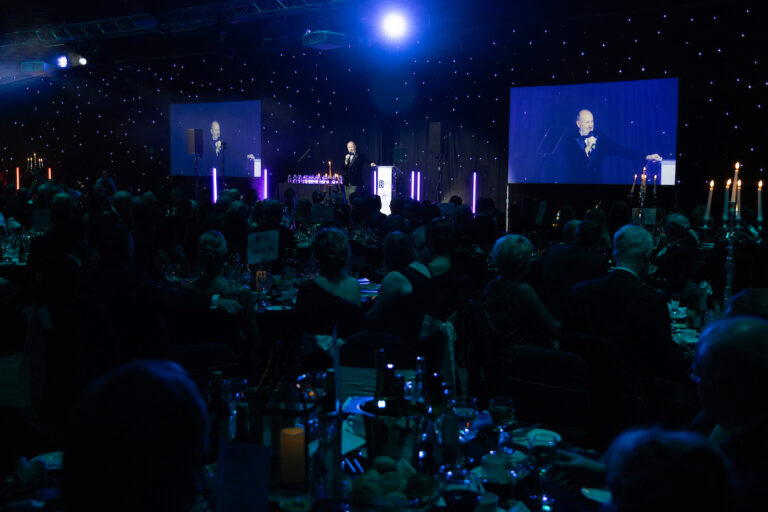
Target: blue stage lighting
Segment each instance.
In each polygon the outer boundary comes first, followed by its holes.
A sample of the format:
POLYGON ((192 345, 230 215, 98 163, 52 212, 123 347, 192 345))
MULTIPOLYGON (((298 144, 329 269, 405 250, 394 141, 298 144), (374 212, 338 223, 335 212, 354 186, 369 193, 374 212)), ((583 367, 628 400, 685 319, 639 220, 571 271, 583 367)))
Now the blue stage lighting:
POLYGON ((392 39, 397 39, 403 36, 406 33, 407 23, 405 18, 401 13, 393 12, 388 14, 383 18, 382 27, 385 34, 392 39))
POLYGON ((66 68, 68 65, 68 60, 66 56, 58 56, 56 60, 57 66, 61 68, 66 68))

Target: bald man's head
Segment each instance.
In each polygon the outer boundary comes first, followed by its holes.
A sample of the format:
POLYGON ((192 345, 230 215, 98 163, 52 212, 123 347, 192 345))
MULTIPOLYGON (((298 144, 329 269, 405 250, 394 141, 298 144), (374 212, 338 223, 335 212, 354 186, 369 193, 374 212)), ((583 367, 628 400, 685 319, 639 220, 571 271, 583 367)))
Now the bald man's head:
POLYGON ((580 135, 585 136, 589 135, 594 129, 594 121, 593 114, 588 110, 584 109, 578 112, 576 123, 579 130, 580 135))
POLYGON ((716 422, 732 430, 747 428, 766 417, 766 408, 760 405, 768 392, 768 322, 754 317, 736 317, 712 323, 702 334, 696 348, 694 371, 702 404, 708 415, 716 422))
POLYGON ((220 136, 220 124, 216 121, 212 121, 210 129, 211 137, 213 141, 219 140, 220 136))

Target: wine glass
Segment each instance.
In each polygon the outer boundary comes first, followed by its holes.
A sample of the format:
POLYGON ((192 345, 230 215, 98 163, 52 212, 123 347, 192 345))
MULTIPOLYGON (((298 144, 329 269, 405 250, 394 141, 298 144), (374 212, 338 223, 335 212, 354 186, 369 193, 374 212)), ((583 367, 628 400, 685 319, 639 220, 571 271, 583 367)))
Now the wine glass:
POLYGON ((477 506, 481 495, 480 483, 478 477, 472 473, 470 469, 458 466, 441 466, 438 476, 440 487, 440 494, 445 502, 447 512, 473 512, 477 506))
POLYGON ((458 420, 459 428, 459 451, 458 464, 461 465, 471 464, 471 459, 463 453, 465 451, 464 446, 475 437, 472 431, 473 422, 478 415, 477 399, 470 396, 458 396, 451 400, 451 405, 458 420))
POLYGON ((546 494, 541 484, 545 481, 557 458, 559 439, 555 434, 548 432, 538 432, 535 430, 528 435, 528 448, 529 464, 534 475, 538 483, 539 495, 534 498, 543 505, 553 501, 546 494))
POLYGON ((514 423, 515 415, 514 402, 509 397, 494 397, 490 399, 488 410, 490 415, 499 435, 499 443, 505 435, 506 427, 514 423))

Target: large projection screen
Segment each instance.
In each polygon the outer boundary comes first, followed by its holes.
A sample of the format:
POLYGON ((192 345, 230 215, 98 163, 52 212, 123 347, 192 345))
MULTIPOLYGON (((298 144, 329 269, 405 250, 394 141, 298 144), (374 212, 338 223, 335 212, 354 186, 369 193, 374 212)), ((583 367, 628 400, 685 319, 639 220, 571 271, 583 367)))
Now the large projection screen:
POLYGON ((225 102, 185 104, 171 104, 170 109, 171 173, 175 175, 194 176, 194 156, 189 154, 187 146, 187 129, 197 129, 202 131, 202 153, 198 161, 198 176, 212 176, 212 168, 216 168, 219 176, 223 174, 229 177, 261 177, 261 102, 257 100, 225 102))
POLYGON ((660 185, 671 185, 675 183, 678 95, 678 79, 667 79, 554 86, 524 87, 511 87, 510 105, 508 183, 604 184, 625 184, 633 182, 633 175, 641 172, 648 156, 654 156, 654 161, 648 162, 648 176, 658 175, 660 185), (581 130, 576 120, 581 120, 581 130), (657 154, 663 161, 656 161, 657 154))

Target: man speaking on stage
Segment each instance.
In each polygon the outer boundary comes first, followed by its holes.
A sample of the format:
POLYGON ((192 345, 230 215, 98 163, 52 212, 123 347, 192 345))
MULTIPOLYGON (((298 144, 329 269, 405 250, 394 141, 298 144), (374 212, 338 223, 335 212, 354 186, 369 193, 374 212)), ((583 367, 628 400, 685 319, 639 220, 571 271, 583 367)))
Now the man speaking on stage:
MULTIPOLYGON (((364 194, 367 188, 366 185, 369 181, 369 168, 376 166, 365 155, 357 151, 356 143, 350 140, 347 144, 347 152, 342 169, 345 188, 347 197, 356 191, 364 194)), ((370 192, 375 194, 375 190, 370 192)))
POLYGON ((589 110, 583 109, 577 114, 576 123, 579 133, 565 139, 568 170, 568 181, 572 183, 609 183, 617 181, 612 179, 606 179, 603 175, 603 163, 606 156, 610 155, 634 161, 640 164, 646 161, 662 162, 662 157, 658 154, 648 154, 622 145, 603 134, 594 130, 595 124, 593 114, 589 110))

